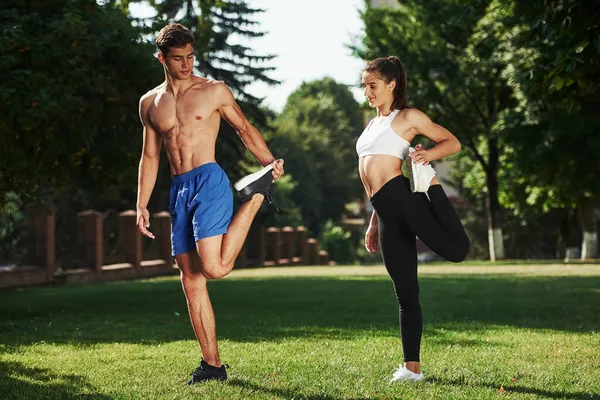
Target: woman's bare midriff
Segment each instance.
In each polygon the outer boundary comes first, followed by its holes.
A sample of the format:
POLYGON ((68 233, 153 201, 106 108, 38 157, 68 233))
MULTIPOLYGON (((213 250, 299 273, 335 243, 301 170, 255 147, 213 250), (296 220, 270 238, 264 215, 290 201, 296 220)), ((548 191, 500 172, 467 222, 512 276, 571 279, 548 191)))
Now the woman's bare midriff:
POLYGON ((361 180, 365 188, 367 195, 371 198, 376 193, 390 180, 402 174, 401 168, 402 166, 402 160, 396 157, 387 155, 371 155, 359 158, 359 172, 361 180))

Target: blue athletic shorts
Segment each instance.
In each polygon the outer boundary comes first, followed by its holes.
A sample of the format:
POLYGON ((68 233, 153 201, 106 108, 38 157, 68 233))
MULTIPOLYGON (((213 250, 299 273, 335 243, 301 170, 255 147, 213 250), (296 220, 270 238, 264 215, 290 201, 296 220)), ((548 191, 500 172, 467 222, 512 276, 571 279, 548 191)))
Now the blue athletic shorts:
POLYGON ((233 196, 229 180, 224 171, 218 164, 213 162, 202 165, 190 171, 172 178, 172 185, 170 191, 169 212, 172 218, 171 233, 172 252, 173 256, 196 250, 195 242, 201 239, 226 233, 233 214, 233 196))

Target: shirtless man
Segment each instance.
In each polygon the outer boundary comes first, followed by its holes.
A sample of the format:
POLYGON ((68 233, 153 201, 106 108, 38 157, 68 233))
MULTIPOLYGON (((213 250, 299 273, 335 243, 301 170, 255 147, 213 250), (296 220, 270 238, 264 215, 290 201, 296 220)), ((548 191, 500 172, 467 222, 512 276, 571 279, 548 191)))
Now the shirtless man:
POLYGON ((202 355, 199 367, 193 372, 188 384, 211 380, 226 380, 227 373, 219 358, 214 315, 207 288, 207 279, 218 279, 231 272, 234 262, 242 247, 252 222, 262 203, 271 203, 271 182, 283 174, 283 160, 274 159, 259 131, 250 124, 235 101, 231 91, 224 83, 193 75, 194 57, 194 37, 192 32, 181 24, 168 24, 159 33, 155 42, 159 51, 158 58, 165 70, 165 82, 142 96, 139 106, 140 117, 143 125, 143 147, 139 170, 137 210, 137 225, 142 234, 154 239, 154 235, 147 229, 150 225, 147 205, 156 181, 161 146, 164 145, 170 165, 172 184, 170 192, 169 211, 172 217, 172 252, 178 266, 192 324, 202 355), (241 194, 243 203, 233 220, 233 197, 227 175, 215 161, 215 145, 221 118, 225 119, 237 132, 244 144, 265 168, 238 181, 234 186, 241 194))

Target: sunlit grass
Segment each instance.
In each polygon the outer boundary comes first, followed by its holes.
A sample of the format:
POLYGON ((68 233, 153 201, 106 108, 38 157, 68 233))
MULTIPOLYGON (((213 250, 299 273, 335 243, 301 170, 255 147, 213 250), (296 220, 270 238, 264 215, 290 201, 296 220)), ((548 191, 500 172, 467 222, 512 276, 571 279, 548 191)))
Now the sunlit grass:
POLYGON ((599 399, 600 385, 600 276, 548 276, 466 275, 455 272, 447 275, 421 275, 421 295, 425 325, 422 359, 426 381, 416 384, 387 385, 393 369, 402 359, 397 310, 390 280, 384 276, 291 276, 237 277, 211 282, 209 288, 216 314, 222 361, 230 365, 228 383, 213 382, 189 387, 182 385, 199 361, 199 351, 192 332, 178 279, 173 278, 81 286, 0 291, 0 398, 7 399, 440 399, 584 399, 599 399))

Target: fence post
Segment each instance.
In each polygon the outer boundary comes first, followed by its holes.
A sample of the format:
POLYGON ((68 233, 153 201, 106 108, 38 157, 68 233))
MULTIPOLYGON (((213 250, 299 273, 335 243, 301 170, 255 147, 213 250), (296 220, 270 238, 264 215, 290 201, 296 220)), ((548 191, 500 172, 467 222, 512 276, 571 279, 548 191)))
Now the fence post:
POLYGON ((326 250, 320 250, 319 253, 319 265, 327 265, 329 264, 329 260, 328 253, 326 250))
POLYGON ((284 262, 287 264, 292 264, 294 256, 295 249, 294 236, 294 228, 287 226, 282 228, 281 233, 282 231, 283 251, 282 258, 283 258, 282 262, 284 262))
POLYGON ((103 258, 103 214, 94 210, 87 210, 77 214, 79 222, 79 231, 83 244, 84 249, 83 256, 85 266, 98 274, 102 272, 103 258))
POLYGON ((307 236, 306 227, 300 226, 295 229, 295 251, 296 249, 295 258, 295 263, 302 265, 308 265, 308 253, 307 236))
POLYGON ((277 265, 280 263, 280 236, 281 230, 276 227, 271 227, 266 230, 267 242, 268 243, 267 248, 269 252, 266 257, 266 261, 268 264, 277 265))
POLYGON ((132 210, 128 210, 120 213, 119 218, 121 245, 120 249, 125 258, 125 262, 133 265, 133 267, 139 270, 141 266, 142 255, 141 240, 141 234, 138 229, 136 222, 136 212, 132 210))
POLYGON ((55 271, 55 210, 53 205, 46 205, 37 203, 33 203, 26 207, 29 229, 33 233, 34 241, 34 256, 33 261, 34 265, 45 267, 47 274, 46 280, 49 282, 53 280, 55 271))
POLYGON ((309 255, 308 256, 308 265, 318 265, 319 263, 319 259, 318 240, 313 238, 311 238, 307 240, 308 250, 309 255))

